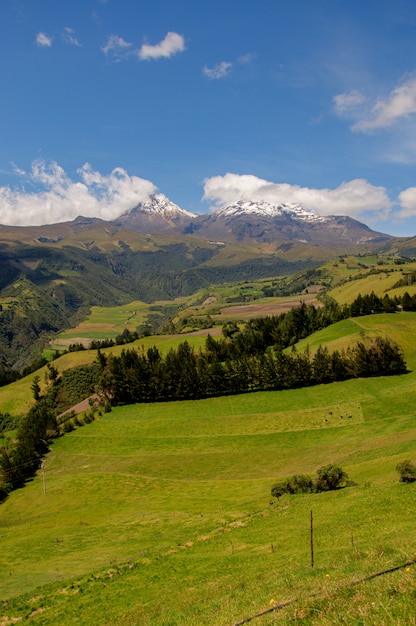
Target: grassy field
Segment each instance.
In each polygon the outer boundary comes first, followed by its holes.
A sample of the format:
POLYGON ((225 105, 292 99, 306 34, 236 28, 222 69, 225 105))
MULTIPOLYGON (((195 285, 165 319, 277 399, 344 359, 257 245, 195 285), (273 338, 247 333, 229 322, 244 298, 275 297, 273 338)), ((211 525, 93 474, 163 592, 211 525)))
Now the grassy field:
POLYGON ((338 263, 334 269, 334 263, 328 265, 328 269, 336 275, 335 285, 339 279, 340 283, 328 291, 329 295, 335 299, 340 305, 349 304, 355 300, 359 294, 363 295, 373 292, 381 299, 386 293, 392 298, 395 296, 402 296, 406 291, 411 295, 415 294, 416 285, 414 284, 394 288, 394 285, 400 280, 416 270, 416 263, 409 263, 399 266, 388 264, 381 266, 376 264, 363 266, 352 259, 346 259, 344 264, 338 263))
POLYGON ((190 402, 122 406, 54 442, 41 473, 23 489, 15 492, 0 506, 0 581, 3 623, 20 618, 34 624, 141 625, 232 625, 284 601, 297 600, 285 609, 256 618, 254 624, 413 624, 414 620, 415 569, 413 565, 350 588, 338 588, 371 574, 405 563, 416 556, 416 485, 401 485, 394 467, 400 460, 416 458, 416 411, 413 400, 416 390, 416 314, 404 313, 347 320, 308 339, 311 347, 318 342, 336 346, 363 333, 386 333, 404 347, 410 373, 399 377, 361 379, 297 390, 259 393, 190 402), (282 497, 278 502, 270 499, 270 488, 276 480, 297 473, 312 473, 331 461, 343 465, 354 485, 336 492, 282 497), (310 567, 309 528, 311 509, 314 517, 314 568, 310 567))
POLYGON ((124 330, 134 331, 141 324, 146 323, 152 306, 140 301, 134 301, 125 305, 113 307, 92 307, 90 314, 87 319, 79 324, 74 328, 68 329, 60 333, 51 343, 51 347, 58 350, 67 348, 69 344, 79 342, 88 344, 95 339, 114 338, 118 335, 122 334, 124 330))

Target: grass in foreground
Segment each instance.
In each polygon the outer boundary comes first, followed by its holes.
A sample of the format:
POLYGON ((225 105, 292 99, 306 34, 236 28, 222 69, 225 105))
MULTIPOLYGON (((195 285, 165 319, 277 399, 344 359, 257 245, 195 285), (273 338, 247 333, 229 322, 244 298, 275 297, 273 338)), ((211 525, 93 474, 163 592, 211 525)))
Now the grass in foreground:
MULTIPOLYGON (((414 558, 416 545, 415 514, 416 485, 400 485, 395 467, 400 460, 416 457, 416 428, 414 402, 416 373, 398 377, 358 380, 291 391, 260 393, 198 401, 119 407, 99 420, 55 441, 45 464, 46 495, 41 474, 23 489, 13 493, 0 508, 0 585, 4 600, 0 614, 16 619, 30 615, 32 624, 143 625, 230 625, 270 607, 270 601, 301 600, 278 613, 267 614, 252 623, 369 624, 409 623, 415 585, 414 567, 349 590, 337 591, 337 587, 414 558), (312 473, 328 462, 339 462, 356 485, 336 492, 283 497, 270 505, 270 486, 279 479, 297 473, 312 473), (309 566, 309 511, 314 510, 315 568, 309 566)), ((416 352, 416 314, 360 318, 360 330, 388 333, 405 347, 408 364, 413 370, 416 352)), ((330 341, 342 340, 342 333, 330 341)))

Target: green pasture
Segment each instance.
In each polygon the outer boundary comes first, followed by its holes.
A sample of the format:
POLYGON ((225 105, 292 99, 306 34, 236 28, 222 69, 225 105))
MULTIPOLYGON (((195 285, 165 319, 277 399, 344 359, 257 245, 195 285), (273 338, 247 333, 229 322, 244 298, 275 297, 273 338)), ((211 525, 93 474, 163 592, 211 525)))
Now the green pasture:
POLYGON ((87 319, 80 323, 77 327, 68 329, 60 333, 51 343, 52 347, 65 346, 69 340, 86 339, 96 339, 115 338, 117 335, 122 334, 125 329, 133 331, 141 324, 146 322, 150 309, 150 305, 140 301, 134 301, 127 304, 114 307, 103 307, 93 306, 87 319))
MULTIPOLYGON (((416 556, 416 485, 400 484, 395 467, 400 460, 416 458, 416 372, 400 376, 353 380, 296 390, 257 393, 204 400, 119 407, 91 423, 54 441, 43 470, 25 488, 12 493, 0 507, 0 586, 3 600, 0 613, 10 620, 29 617, 32 624, 141 625, 229 625, 268 609, 275 603, 299 599, 293 606, 254 620, 254 624, 413 624, 416 565, 341 592, 338 587, 403 563, 416 556), (271 484, 295 473, 311 473, 331 462, 339 463, 348 472, 352 486, 335 492, 282 497, 278 502, 270 499, 271 484), (309 523, 312 509, 314 522, 314 568, 310 564, 309 523)), ((403 313, 350 319, 320 333, 320 338, 331 346, 360 333, 386 333, 403 346, 410 371, 416 367, 416 313, 403 313)), ((314 346, 318 338, 310 337, 309 344, 314 346)))
POLYGON ((328 294, 336 300, 340 304, 350 304, 357 298, 359 294, 363 295, 373 292, 380 298, 387 294, 393 298, 395 295, 402 296, 406 290, 411 295, 415 294, 416 285, 412 284, 397 288, 393 288, 396 283, 407 276, 407 274, 415 270, 415 264, 408 264, 394 268, 391 266, 384 271, 379 271, 376 273, 370 273, 364 271, 351 275, 349 280, 329 290, 328 294))

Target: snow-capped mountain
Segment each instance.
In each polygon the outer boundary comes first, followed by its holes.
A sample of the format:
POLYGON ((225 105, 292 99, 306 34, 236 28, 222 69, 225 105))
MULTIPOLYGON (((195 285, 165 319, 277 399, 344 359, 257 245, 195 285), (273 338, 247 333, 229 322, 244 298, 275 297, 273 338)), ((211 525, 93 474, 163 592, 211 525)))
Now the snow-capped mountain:
POLYGON ((297 204, 290 203, 275 205, 265 201, 238 200, 222 208, 217 209, 208 214, 199 215, 183 209, 168 199, 164 194, 159 193, 152 195, 146 200, 111 222, 113 225, 144 233, 172 233, 193 235, 200 238, 218 241, 243 241, 249 244, 253 242, 265 243, 284 242, 305 243, 316 246, 329 246, 343 244, 380 244, 391 239, 389 235, 376 232, 360 222, 345 216, 322 216, 307 210, 297 204))
POLYGON ((391 236, 373 231, 365 225, 352 218, 344 216, 320 216, 304 209, 296 204, 288 204, 276 205, 263 201, 239 200, 223 208, 218 209, 207 215, 200 215, 193 219, 184 232, 198 236, 216 240, 227 239, 264 242, 290 241, 315 245, 324 245, 378 243, 391 240, 391 236))
POLYGON ((112 221, 113 224, 141 232, 157 232, 166 231, 183 227, 196 217, 195 214, 181 208, 168 199, 164 194, 159 193, 150 195, 148 200, 140 203, 132 209, 124 213, 118 218, 112 221))
POLYGON ((309 211, 307 211, 297 204, 286 203, 281 205, 273 205, 265 201, 259 201, 239 200, 225 207, 215 211, 216 217, 246 215, 261 216, 272 218, 283 216, 287 216, 301 220, 312 222, 325 222, 325 217, 317 215, 309 211))

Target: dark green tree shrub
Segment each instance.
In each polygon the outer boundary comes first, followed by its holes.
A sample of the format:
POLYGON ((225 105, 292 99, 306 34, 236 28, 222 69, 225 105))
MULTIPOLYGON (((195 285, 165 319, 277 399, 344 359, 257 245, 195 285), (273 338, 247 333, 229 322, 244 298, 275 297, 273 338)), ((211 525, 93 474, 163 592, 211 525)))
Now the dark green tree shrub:
POLYGON ((274 497, 278 498, 287 493, 287 483, 288 482, 285 481, 274 484, 271 489, 271 493, 272 497, 274 497))
POLYGON ((416 465, 409 460, 405 460, 400 463, 396 465, 396 469, 399 474, 400 482, 409 483, 416 481, 416 465))
MULTIPOLYGON (((278 498, 285 494, 309 493, 327 491, 338 489, 346 486, 356 484, 348 480, 348 476, 339 465, 332 464, 323 467, 318 470, 315 482, 310 476, 301 474, 295 475, 283 481, 278 482, 271 487, 271 496, 278 498)), ((415 481, 416 479, 416 466, 415 469, 415 481)))
POLYGON ((326 491, 335 490, 345 486, 348 476, 341 467, 335 464, 330 464, 320 468, 317 472, 317 477, 315 483, 315 491, 319 492, 326 491))
POLYGON ((311 493, 314 487, 312 478, 307 475, 299 474, 293 476, 286 480, 275 484, 271 490, 271 495, 278 498, 284 494, 311 493))

